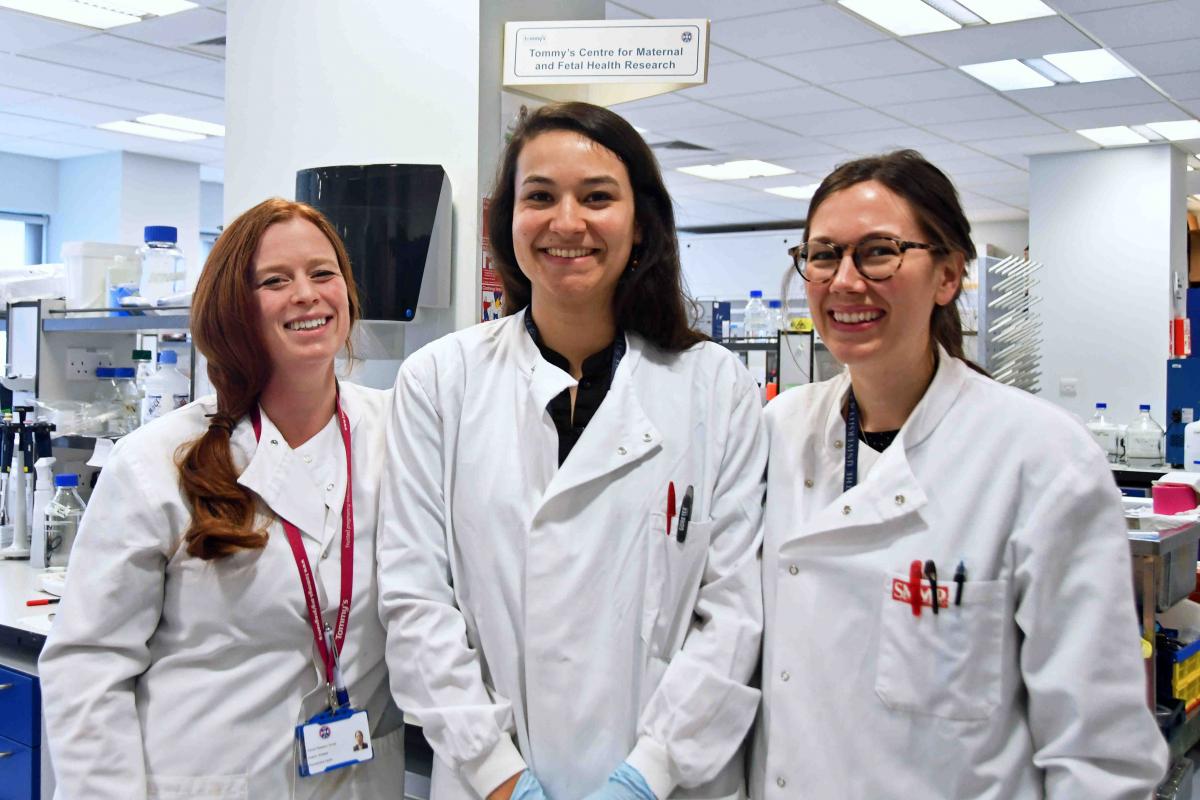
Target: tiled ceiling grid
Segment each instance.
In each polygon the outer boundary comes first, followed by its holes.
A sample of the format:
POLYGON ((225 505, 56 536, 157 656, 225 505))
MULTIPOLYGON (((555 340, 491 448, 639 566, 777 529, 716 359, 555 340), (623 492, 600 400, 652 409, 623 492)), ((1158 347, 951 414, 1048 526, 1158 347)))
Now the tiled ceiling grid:
MULTIPOLYGON (((618 0, 605 4, 609 18, 712 18, 709 82, 704 86, 615 107, 657 142, 682 139, 710 151, 657 149, 684 226, 773 223, 804 218, 808 203, 765 193, 763 188, 817 182, 835 164, 858 155, 901 146, 917 147, 954 176, 971 217, 977 221, 1024 217, 1028 203, 1028 155, 1098 147, 1073 130, 1200 116, 1200 0, 1047 0, 1060 16, 900 38, 825 0, 618 0), (999 93, 956 68, 963 64, 1108 46, 1142 77, 999 93), (676 167, 738 158, 761 158, 796 170, 797 174, 740 181, 711 181, 675 172, 676 167)), ((164 111, 223 124, 224 64, 220 49, 197 44, 225 34, 224 1, 200 0, 200 8, 103 32, 0 9, 0 150, 60 159, 119 149, 199 162, 205 179, 222 179, 222 139, 179 144, 95 129, 94 125, 164 111)), ((1179 143, 1190 153, 1200 152, 1200 141, 1179 143)))

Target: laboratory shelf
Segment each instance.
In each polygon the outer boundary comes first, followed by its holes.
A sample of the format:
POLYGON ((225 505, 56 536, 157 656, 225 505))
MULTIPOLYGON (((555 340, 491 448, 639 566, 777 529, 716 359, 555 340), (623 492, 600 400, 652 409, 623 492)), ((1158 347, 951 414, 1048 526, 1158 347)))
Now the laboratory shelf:
POLYGON ((727 339, 717 340, 716 343, 735 351, 774 351, 778 349, 779 345, 777 339, 773 338, 768 340, 727 339))
POLYGON ((47 317, 42 322, 44 332, 102 332, 125 333, 163 331, 174 332, 188 330, 191 318, 186 314, 168 315, 127 316, 123 317, 47 317))

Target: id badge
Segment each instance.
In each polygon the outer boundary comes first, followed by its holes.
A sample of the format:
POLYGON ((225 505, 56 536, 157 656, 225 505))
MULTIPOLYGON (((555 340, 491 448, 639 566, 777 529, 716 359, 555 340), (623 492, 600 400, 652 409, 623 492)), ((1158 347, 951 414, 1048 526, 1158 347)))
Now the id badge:
POLYGON ((350 708, 322 711, 306 723, 295 727, 299 749, 298 770, 302 777, 312 776, 371 760, 373 756, 368 715, 365 710, 350 708))

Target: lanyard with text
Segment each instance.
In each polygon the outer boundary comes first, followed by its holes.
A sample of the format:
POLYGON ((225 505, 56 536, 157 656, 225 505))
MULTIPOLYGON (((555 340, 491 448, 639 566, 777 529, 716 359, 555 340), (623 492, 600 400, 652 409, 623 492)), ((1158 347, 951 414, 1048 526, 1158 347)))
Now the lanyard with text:
POLYGON ((849 491, 857 484, 858 470, 857 460, 858 456, 859 421, 857 405, 852 388, 849 392, 844 447, 844 474, 843 491, 849 491))
MULTIPOLYGON (((325 668, 327 682, 330 687, 335 686, 335 668, 346 634, 351 605, 353 582, 354 529, 352 499, 351 439, 349 421, 338 398, 336 407, 346 458, 346 486, 342 512, 341 593, 335 627, 331 641, 332 649, 327 645, 316 584, 299 529, 286 519, 280 519, 296 562, 305 597, 308 615, 314 638, 325 668)), ((256 440, 261 438, 261 421, 257 407, 251 415, 256 440)), ((341 683, 339 675, 336 683, 341 683)), ((344 703, 345 698, 337 698, 344 703)))

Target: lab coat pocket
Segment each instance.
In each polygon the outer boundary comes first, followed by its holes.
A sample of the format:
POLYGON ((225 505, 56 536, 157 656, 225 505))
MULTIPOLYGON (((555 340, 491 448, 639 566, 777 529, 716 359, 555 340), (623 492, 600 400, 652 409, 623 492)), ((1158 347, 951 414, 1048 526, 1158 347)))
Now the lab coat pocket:
POLYGON ((888 575, 882 601, 875 689, 880 699, 893 710, 959 720, 980 720, 988 718, 1000 703, 1001 674, 1008 588, 1008 581, 971 581, 966 584, 961 605, 954 605, 954 587, 951 583, 948 606, 935 615, 929 606, 922 607, 920 616, 913 616, 911 605, 893 598, 893 580, 907 583, 907 576, 888 575))
POLYGON ((188 776, 175 776, 151 775, 147 778, 147 792, 148 800, 248 800, 248 783, 246 775, 188 776))
POLYGON ((679 542, 677 534, 678 518, 672 520, 671 535, 667 536, 666 517, 661 511, 649 514, 648 527, 644 534, 647 549, 646 578, 643 603, 642 636, 651 656, 668 660, 681 647, 698 593, 712 526, 711 522, 690 522, 684 542, 679 542))

